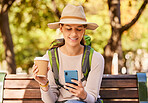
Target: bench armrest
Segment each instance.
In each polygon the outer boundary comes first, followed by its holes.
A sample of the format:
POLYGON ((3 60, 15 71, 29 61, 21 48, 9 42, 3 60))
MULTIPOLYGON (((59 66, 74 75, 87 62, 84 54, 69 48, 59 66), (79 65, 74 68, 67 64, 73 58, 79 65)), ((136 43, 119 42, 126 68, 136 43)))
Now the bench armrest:
POLYGON ((2 103, 3 99, 3 91, 4 85, 4 81, 6 74, 7 73, 0 72, 0 103, 2 103))
POLYGON ((139 103, 146 103, 147 100, 148 102, 147 91, 147 80, 146 73, 137 73, 137 77, 138 87, 139 101, 139 103))
POLYGON ((138 103, 148 103, 148 101, 141 101, 138 103))

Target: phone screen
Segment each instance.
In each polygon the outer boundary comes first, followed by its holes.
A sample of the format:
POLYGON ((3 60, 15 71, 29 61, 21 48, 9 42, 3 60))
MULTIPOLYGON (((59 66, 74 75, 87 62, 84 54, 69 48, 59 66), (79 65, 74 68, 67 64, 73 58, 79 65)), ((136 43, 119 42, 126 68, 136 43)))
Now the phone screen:
POLYGON ((76 85, 78 84, 76 84, 71 81, 72 79, 77 80, 78 80, 78 71, 76 70, 64 70, 65 80, 66 83, 70 83, 76 85))

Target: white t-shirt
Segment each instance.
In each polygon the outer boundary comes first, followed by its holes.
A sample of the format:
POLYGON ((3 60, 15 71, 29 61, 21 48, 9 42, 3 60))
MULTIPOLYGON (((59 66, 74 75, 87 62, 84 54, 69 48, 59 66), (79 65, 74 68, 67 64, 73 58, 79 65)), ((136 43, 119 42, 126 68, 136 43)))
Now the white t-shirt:
MULTIPOLYGON (((99 53, 95 51, 94 52, 92 57, 91 66, 91 71, 90 71, 88 76, 87 81, 83 81, 82 83, 86 92, 87 92, 87 96, 85 100, 83 100, 87 102, 88 103, 94 103, 96 100, 99 94, 100 87, 102 79, 104 68, 104 60, 103 56, 99 53)), ((46 92, 41 89, 41 94, 42 100, 46 103, 55 103, 55 101, 59 101, 70 100, 74 99, 75 100, 79 100, 79 98, 73 95, 68 91, 63 88, 62 88, 58 90, 57 87, 58 87, 55 82, 53 73, 49 61, 49 65, 48 65, 50 69, 48 73, 49 86, 49 90, 46 92)), ((75 56, 69 56, 61 52, 59 48, 58 47, 59 63, 59 82, 64 85, 65 83, 64 70, 77 70, 78 72, 78 80, 81 80, 83 77, 82 68, 81 63, 83 54, 82 54, 75 56)), ((46 58, 49 58, 48 54, 48 50, 45 55, 42 57, 46 58)))

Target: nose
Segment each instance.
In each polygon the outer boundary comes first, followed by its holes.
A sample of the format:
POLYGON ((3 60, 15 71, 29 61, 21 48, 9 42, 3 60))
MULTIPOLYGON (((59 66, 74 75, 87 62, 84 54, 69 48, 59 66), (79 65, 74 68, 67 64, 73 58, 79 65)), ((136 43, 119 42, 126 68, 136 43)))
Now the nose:
POLYGON ((74 28, 71 33, 72 36, 76 36, 77 34, 76 30, 74 28))

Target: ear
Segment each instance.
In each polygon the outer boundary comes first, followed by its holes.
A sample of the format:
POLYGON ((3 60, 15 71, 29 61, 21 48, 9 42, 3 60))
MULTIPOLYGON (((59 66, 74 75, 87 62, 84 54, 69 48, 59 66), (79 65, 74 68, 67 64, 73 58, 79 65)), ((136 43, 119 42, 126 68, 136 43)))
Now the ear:
POLYGON ((83 37, 85 34, 86 28, 84 28, 84 30, 83 37))
POLYGON ((62 28, 64 27, 60 24, 60 31, 63 32, 62 28))

